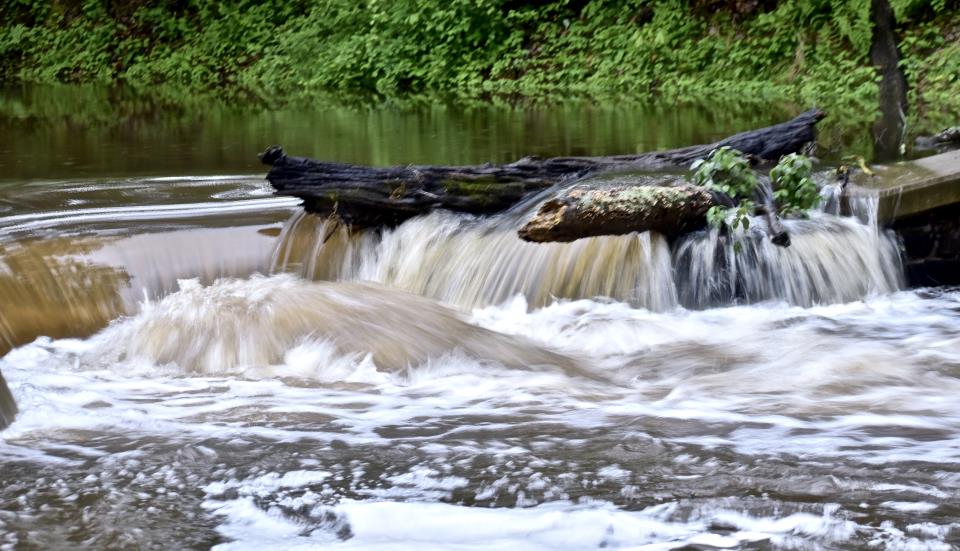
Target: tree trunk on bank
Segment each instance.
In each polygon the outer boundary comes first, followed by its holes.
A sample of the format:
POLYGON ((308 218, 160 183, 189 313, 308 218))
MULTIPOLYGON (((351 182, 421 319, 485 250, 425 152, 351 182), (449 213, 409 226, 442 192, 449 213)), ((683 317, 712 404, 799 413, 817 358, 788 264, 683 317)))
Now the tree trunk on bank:
MULTIPOLYGON (((261 160, 272 167, 267 177, 277 194, 302 198, 306 211, 324 215, 336 215, 345 223, 355 227, 372 227, 398 224, 411 217, 438 209, 477 214, 492 214, 503 211, 533 193, 560 183, 570 182, 588 175, 610 171, 649 170, 686 167, 693 161, 704 157, 718 147, 729 146, 763 161, 777 161, 781 156, 801 150, 815 139, 815 124, 824 117, 824 112, 814 109, 803 113, 789 121, 772 126, 740 133, 715 143, 646 154, 602 157, 564 157, 545 159, 528 157, 506 165, 442 166, 405 166, 381 168, 326 162, 299 157, 289 157, 278 145, 267 149, 261 156, 261 160)), ((649 195, 658 206, 673 201, 668 192, 660 191, 649 195)), ((666 218, 650 213, 650 221, 666 218)), ((666 230, 666 222, 654 224, 666 230)), ((637 197, 628 193, 622 197, 637 197)))
POLYGON ((900 158, 907 107, 907 85, 905 76, 899 66, 900 57, 895 34, 895 16, 888 0, 871 0, 871 15, 873 30, 870 52, 871 63, 877 68, 880 77, 879 88, 880 113, 881 117, 873 126, 876 151, 874 157, 877 161, 900 158))

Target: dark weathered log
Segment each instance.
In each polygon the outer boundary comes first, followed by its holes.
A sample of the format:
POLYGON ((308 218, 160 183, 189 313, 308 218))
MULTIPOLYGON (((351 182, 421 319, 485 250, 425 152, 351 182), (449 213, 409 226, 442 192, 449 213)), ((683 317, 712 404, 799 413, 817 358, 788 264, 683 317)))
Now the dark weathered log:
POLYGON ((762 160, 776 161, 783 155, 798 151, 815 140, 815 125, 825 114, 814 108, 787 122, 738 134, 715 143, 646 154, 603 157, 565 157, 545 159, 530 157, 505 165, 483 165, 454 167, 432 166, 410 166, 379 168, 325 162, 304 158, 287 156, 279 146, 273 146, 261 155, 261 160, 272 167, 267 177, 277 194, 302 198, 307 211, 323 214, 337 214, 345 223, 363 227, 394 224, 438 208, 477 214, 493 214, 512 206, 531 193, 594 173, 616 170, 642 170, 684 167, 718 147, 729 146, 762 160))
POLYGON ((936 134, 931 136, 921 136, 915 139, 917 148, 922 150, 935 149, 948 149, 952 147, 960 146, 960 126, 947 128, 936 134))
POLYGON ((581 169, 552 159, 546 162, 528 158, 503 166, 486 165, 457 167, 415 166, 381 168, 315 161, 311 159, 285 156, 281 148, 275 146, 267 150, 261 157, 264 163, 274 166, 266 176, 278 194, 303 198, 306 211, 322 214, 336 214, 347 224, 363 227, 395 224, 413 216, 440 209, 477 214, 490 214, 502 211, 515 204, 530 193, 550 187, 565 177, 575 177, 581 169))

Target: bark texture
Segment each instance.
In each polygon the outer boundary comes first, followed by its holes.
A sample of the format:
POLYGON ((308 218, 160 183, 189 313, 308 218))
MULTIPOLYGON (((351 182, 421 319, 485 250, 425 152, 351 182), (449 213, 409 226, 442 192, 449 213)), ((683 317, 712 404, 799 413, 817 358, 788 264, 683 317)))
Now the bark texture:
POLYGON ((955 126, 947 128, 936 134, 931 136, 921 136, 916 139, 916 144, 917 148, 922 150, 937 149, 942 149, 944 150, 960 146, 960 126, 955 126))
POLYGON ((825 116, 822 111, 813 108, 784 123, 734 135, 715 143, 636 155, 597 157, 524 158, 506 165, 442 166, 403 166, 380 168, 328 162, 288 156, 279 145, 267 149, 261 156, 261 160, 272 167, 266 177, 279 195, 300 197, 307 211, 325 215, 336 215, 347 224, 357 227, 371 227, 397 224, 411 217, 438 209, 477 214, 491 214, 505 210, 529 195, 555 185, 605 171, 686 168, 692 161, 704 157, 717 147, 730 146, 762 161, 776 161, 783 155, 801 150, 815 139, 815 124, 825 116))
MULTIPOLYGON (((609 185, 586 183, 572 187, 543 203, 538 211, 517 233, 523 240, 534 242, 567 242, 587 237, 606 235, 621 235, 633 232, 655 231, 671 237, 706 227, 706 213, 712 206, 733 207, 735 202, 723 194, 679 180, 664 185, 620 183, 609 185)), ((754 199, 766 221, 764 228, 774 245, 790 247, 790 237, 780 220, 771 193, 760 192, 761 185, 754 199)))
POLYGON ((604 235, 620 235, 632 232, 656 231, 669 236, 674 236, 703 227, 707 210, 717 204, 712 194, 704 188, 688 184, 673 186, 623 185, 600 189, 577 186, 556 197, 545 202, 531 220, 526 223, 518 232, 522 239, 535 242, 572 241, 580 238, 604 235))
POLYGON ((893 10, 888 0, 871 0, 871 16, 873 29, 870 53, 871 63, 876 67, 880 77, 879 88, 879 97, 881 118, 874 124, 874 135, 876 147, 875 156, 879 159, 894 159, 900 157, 907 106, 907 85, 905 76, 899 66, 900 57, 894 30, 896 22, 893 10))

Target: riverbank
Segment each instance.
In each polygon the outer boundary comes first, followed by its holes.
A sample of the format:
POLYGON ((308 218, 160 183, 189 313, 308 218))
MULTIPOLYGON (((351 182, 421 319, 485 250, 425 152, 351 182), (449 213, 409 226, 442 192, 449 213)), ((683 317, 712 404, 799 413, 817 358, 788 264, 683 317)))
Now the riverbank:
MULTIPOLYGON (((255 6, 196 5, 180 2, 114 4, 106 0, 68 1, 0 8, 0 82, 124 85, 161 94, 171 103, 192 101, 199 96, 217 97, 228 102, 271 106, 310 104, 327 97, 370 102, 413 102, 426 98, 459 101, 550 102, 574 98, 607 101, 792 103, 823 106, 861 119, 872 117, 877 104, 876 78, 869 61, 871 33, 868 2, 739 2, 635 2, 616 6, 598 2, 540 2, 536 5, 499 1, 367 5, 323 0, 261 3, 255 6)), ((960 117, 960 98, 951 92, 960 73, 960 22, 956 1, 894 0, 904 69, 908 78, 914 131, 935 129, 960 117)))

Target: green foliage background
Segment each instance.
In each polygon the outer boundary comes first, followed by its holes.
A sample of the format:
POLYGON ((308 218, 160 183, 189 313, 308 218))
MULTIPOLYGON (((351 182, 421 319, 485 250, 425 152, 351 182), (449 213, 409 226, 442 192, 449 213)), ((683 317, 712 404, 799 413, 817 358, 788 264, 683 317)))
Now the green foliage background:
MULTIPOLYGON (((634 0, 620 1, 600 0, 286 0, 209 2, 202 0, 7 0, 0 8, 0 81, 9 82, 123 83, 142 89, 169 88, 185 96, 209 95, 227 99, 281 103, 309 102, 326 95, 386 100, 441 96, 459 100, 553 100, 573 97, 681 101, 788 101, 873 111, 876 103, 876 78, 868 59, 870 39, 869 0, 634 0)), ((894 0, 914 112, 960 113, 960 17, 959 0, 894 0)))

